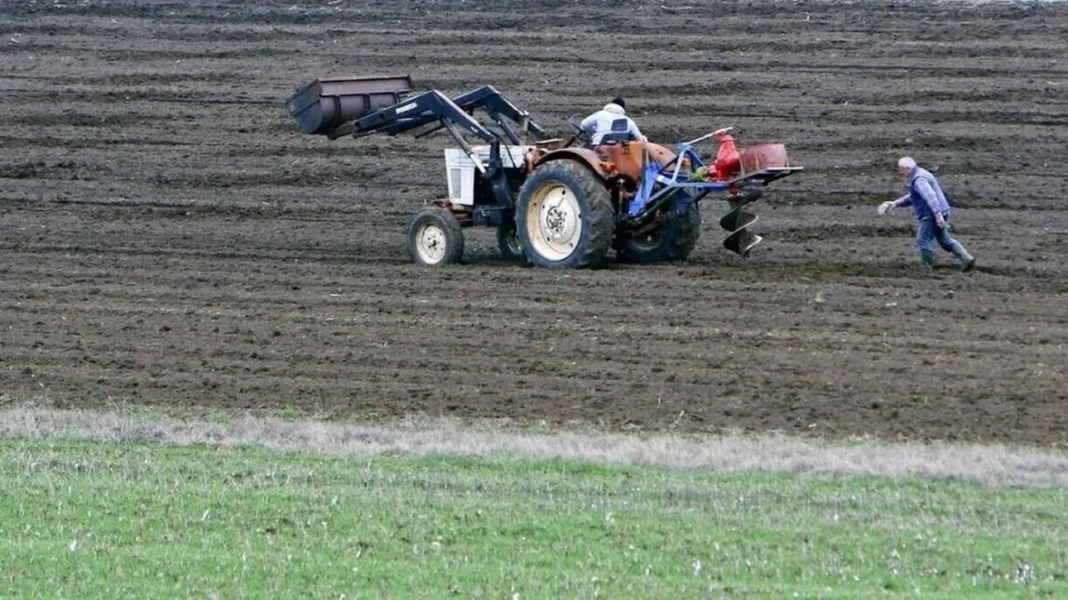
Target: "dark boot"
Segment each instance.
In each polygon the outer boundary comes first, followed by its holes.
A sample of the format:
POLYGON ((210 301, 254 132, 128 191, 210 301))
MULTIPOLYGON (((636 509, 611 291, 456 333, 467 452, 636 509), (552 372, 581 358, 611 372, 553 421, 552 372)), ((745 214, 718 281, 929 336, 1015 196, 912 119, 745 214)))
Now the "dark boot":
POLYGON ((975 259, 957 240, 952 240, 952 244, 947 249, 954 253, 960 262, 962 272, 968 272, 975 266, 975 259))
POLYGON ((920 255, 920 265, 923 270, 928 271, 932 270, 934 263, 934 257, 933 253, 922 252, 920 255))

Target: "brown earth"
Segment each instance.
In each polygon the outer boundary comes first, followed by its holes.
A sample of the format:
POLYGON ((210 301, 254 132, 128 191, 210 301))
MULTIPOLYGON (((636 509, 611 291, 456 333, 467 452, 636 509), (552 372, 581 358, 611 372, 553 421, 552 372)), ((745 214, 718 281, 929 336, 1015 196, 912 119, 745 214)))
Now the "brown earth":
POLYGON ((612 429, 777 430, 813 435, 985 440, 1058 445, 1068 444, 1068 208, 1064 204, 1068 173, 1068 5, 853 3, 570 3, 392 2, 262 0, 258 2, 5 2, 0 38, 0 390, 5 403, 40 397, 64 406, 125 402, 206 410, 291 408, 322 415, 375 419, 411 414, 595 423, 612 429), (430 271, 408 264, 403 240, 408 218, 444 188, 443 136, 327 140, 300 134, 281 104, 293 89, 319 75, 410 73, 418 84, 454 94, 493 83, 553 131, 621 92, 645 132, 669 144, 730 124, 744 129, 741 142, 778 138, 805 169, 756 205, 763 242, 746 262, 720 248, 722 200, 708 201, 701 245, 685 264, 561 272, 511 265, 499 259, 492 230, 467 230, 466 265, 430 271), (905 152, 938 172, 955 203, 958 237, 980 257, 981 268, 964 276, 949 265, 925 275, 914 268, 909 215, 875 216, 874 205, 901 192, 892 165, 905 152))

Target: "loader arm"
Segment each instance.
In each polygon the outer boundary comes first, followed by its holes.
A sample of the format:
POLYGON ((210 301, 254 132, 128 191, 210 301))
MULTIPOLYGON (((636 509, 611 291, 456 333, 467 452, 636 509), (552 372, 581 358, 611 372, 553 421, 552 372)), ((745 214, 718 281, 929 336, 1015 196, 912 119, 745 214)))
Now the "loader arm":
POLYGON ((361 137, 375 133, 394 135, 412 130, 438 121, 439 125, 435 130, 445 128, 450 124, 489 143, 501 137, 487 128, 471 115, 475 109, 483 109, 498 126, 511 144, 522 143, 519 135, 509 122, 519 126, 519 131, 540 140, 547 137, 543 128, 531 119, 528 112, 519 108, 492 86, 484 86, 452 99, 434 89, 408 98, 344 124, 329 132, 327 137, 334 139, 347 135, 361 137))
POLYGON ((521 144, 521 139, 511 127, 508 121, 517 124, 520 130, 538 140, 542 140, 548 137, 544 129, 530 118, 529 112, 519 108, 493 86, 483 86, 455 98, 453 102, 465 111, 471 111, 478 107, 482 109, 503 129, 512 144, 521 144))
POLYGON ((502 144, 521 144, 521 135, 528 135, 540 141, 547 137, 544 129, 531 119, 528 112, 518 107, 492 86, 483 86, 451 99, 435 89, 412 95, 410 78, 406 76, 335 78, 313 81, 288 98, 286 104, 291 116, 296 119, 306 133, 323 134, 332 140, 348 135, 361 137, 377 133, 394 135, 422 128, 417 137, 445 129, 489 182, 498 206, 508 206, 511 202, 511 191, 501 163, 500 152, 502 144), (488 165, 484 164, 466 140, 465 136, 474 136, 490 146, 488 165), (473 115, 480 108, 499 127, 500 133, 489 128, 473 115))
POLYGON ((343 124, 328 133, 329 139, 336 139, 343 136, 350 135, 361 137, 377 133, 395 135, 409 131, 437 121, 443 125, 448 123, 489 143, 499 138, 441 92, 432 90, 408 97, 399 102, 343 124))
POLYGON ((327 134, 331 140, 347 135, 361 137, 377 133, 395 135, 417 129, 437 122, 437 126, 419 136, 445 129, 475 164, 479 171, 494 180, 495 194, 503 196, 507 191, 494 176, 500 167, 499 152, 502 135, 493 132, 471 114, 477 109, 482 109, 498 125, 506 141, 513 144, 521 144, 520 131, 541 140, 547 137, 544 129, 530 118, 529 113, 519 108, 492 86, 483 86, 452 99, 435 90, 408 97, 392 105, 370 113, 341 125, 327 134), (483 165, 465 139, 465 134, 475 136, 491 146, 489 165, 483 165), (518 125, 518 133, 510 123, 518 125))

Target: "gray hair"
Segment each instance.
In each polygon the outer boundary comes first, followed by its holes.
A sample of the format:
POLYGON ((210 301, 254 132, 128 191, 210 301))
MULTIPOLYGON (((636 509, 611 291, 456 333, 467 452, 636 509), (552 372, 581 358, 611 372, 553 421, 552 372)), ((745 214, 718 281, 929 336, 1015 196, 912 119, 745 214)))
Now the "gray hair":
POLYGON ((917 165, 916 161, 910 157, 903 157, 898 160, 897 167, 899 169, 906 169, 910 170, 916 167, 917 165))

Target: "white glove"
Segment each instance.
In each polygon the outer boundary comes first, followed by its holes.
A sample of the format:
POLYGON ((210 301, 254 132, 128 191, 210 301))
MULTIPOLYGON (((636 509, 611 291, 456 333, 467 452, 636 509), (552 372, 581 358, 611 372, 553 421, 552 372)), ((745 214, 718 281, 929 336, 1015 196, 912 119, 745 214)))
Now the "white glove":
POLYGON ((941 213, 936 213, 935 218, 936 225, 941 229, 946 229, 947 225, 947 222, 941 213))
POLYGON ((893 211, 896 206, 895 201, 887 201, 880 204, 877 210, 879 215, 883 215, 888 214, 893 211))

